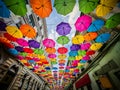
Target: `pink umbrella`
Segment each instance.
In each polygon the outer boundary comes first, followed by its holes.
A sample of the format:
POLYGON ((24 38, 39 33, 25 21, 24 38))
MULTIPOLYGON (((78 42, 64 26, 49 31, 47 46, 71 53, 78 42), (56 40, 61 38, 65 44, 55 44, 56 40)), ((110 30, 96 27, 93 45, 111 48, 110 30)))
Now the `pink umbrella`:
POLYGON ((25 47, 23 46, 28 46, 28 42, 26 40, 22 39, 17 39, 17 41, 16 41, 19 45, 25 47))
POLYGON ((81 50, 88 50, 90 48, 91 44, 89 43, 84 43, 79 46, 81 46, 81 50))
POLYGON ((82 58, 84 60, 90 60, 90 57, 87 55, 82 58))
POLYGON ((55 42, 51 39, 46 38, 46 40, 45 38, 42 42, 45 47, 54 47, 55 46, 55 42))
POLYGON ((48 57, 51 58, 56 58, 56 54, 48 54, 48 57))
POLYGON ((80 32, 87 30, 90 25, 92 21, 92 18, 90 16, 86 15, 82 15, 82 16, 78 18, 75 24, 76 30, 78 30, 80 32))

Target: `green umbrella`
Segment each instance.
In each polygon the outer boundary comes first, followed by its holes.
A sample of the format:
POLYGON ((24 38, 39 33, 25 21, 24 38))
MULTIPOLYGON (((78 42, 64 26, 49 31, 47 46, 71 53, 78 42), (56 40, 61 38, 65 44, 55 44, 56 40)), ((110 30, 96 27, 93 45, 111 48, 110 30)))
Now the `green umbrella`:
POLYGON ((66 36, 61 36, 57 38, 57 41, 58 43, 63 45, 68 43, 70 41, 68 37, 66 36))
POLYGON ((59 14, 66 15, 70 13, 70 11, 71 13, 75 5, 76 1, 77 0, 55 0, 54 5, 54 6, 59 14))
POLYGON ((86 51, 84 50, 78 50, 78 54, 79 56, 83 56, 86 55, 86 51))
POLYGON ((26 57, 27 55, 28 54, 24 52, 20 52, 20 55, 26 57))
POLYGON ((25 0, 9 0, 11 1, 7 0, 3 0, 3 1, 8 8, 15 14, 17 15, 24 16, 26 14, 27 10, 25 0))
POLYGON ((34 53, 37 54, 38 54, 42 55, 44 52, 44 50, 40 49, 34 49, 34 53))
POLYGON ((118 25, 120 24, 120 13, 117 13, 113 15, 106 21, 105 26, 107 28, 114 28, 118 25))
POLYGON ((95 9, 98 4, 99 0, 80 0, 79 3, 79 10, 85 14, 89 13, 95 9))
POLYGON ((53 65, 58 63, 56 61, 52 61, 51 64, 53 65))
POLYGON ((69 55, 68 60, 71 61, 75 60, 75 57, 74 56, 70 56, 69 55))

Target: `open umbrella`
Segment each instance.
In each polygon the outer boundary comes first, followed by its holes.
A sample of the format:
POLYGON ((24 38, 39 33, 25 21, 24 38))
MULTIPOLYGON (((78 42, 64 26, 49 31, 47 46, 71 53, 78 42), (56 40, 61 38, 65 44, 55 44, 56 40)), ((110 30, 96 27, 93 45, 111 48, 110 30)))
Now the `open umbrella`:
POLYGON ((19 46, 15 46, 15 49, 19 52, 23 52, 23 50, 24 52, 23 47, 19 46))
POLYGON ((74 45, 70 46, 70 50, 74 51, 78 51, 80 49, 80 45, 78 44, 72 44, 74 45))
POLYGON ((104 34, 101 34, 94 40, 98 43, 106 43, 110 38, 111 34, 107 33, 102 33, 104 34))
POLYGON ((25 52, 21 52, 18 54, 24 57, 26 57, 28 54, 25 52))
POLYGON ((61 63, 65 63, 67 61, 65 60, 60 60, 57 62, 61 63))
POLYGON ((18 55, 18 51, 17 50, 12 48, 13 49, 8 49, 8 52, 13 55, 18 55))
POLYGON ((80 56, 84 56, 86 53, 86 51, 84 50, 78 50, 78 55, 80 56))
POLYGON ((77 56, 78 54, 78 52, 76 51, 70 51, 69 54, 69 56, 77 56))
POLYGON ((100 49, 103 45, 102 43, 95 43, 93 44, 92 44, 90 48, 91 50, 95 50, 95 51, 100 49))
POLYGON ((89 32, 91 33, 86 33, 84 36, 85 41, 90 41, 96 38, 98 35, 96 32, 89 32))
POLYGON ((35 40, 28 40, 29 47, 38 48, 40 47, 40 43, 35 40))
POLYGON ((59 36, 57 39, 57 41, 58 43, 63 45, 68 43, 70 40, 67 36, 59 36))
POLYGON ((22 38, 23 36, 23 35, 19 29, 17 27, 13 26, 7 26, 6 29, 9 34, 16 38, 22 38))
POLYGON ((75 44, 79 44, 84 42, 84 37, 81 35, 76 35, 76 36, 72 38, 72 43, 75 44))
POLYGON ((76 56, 75 55, 75 60, 79 60, 82 59, 82 56, 80 55, 76 56))
POLYGON ((56 58, 56 54, 48 54, 48 57, 51 58, 56 58))
POLYGON ((34 28, 28 24, 24 24, 20 26, 20 30, 23 34, 25 36, 29 38, 35 38, 36 36, 36 32, 34 28))
POLYGON ((61 59, 65 59, 67 56, 65 54, 61 54, 57 56, 59 57, 57 58, 61 59))
POLYGON ((28 42, 26 40, 22 39, 17 39, 17 41, 16 41, 19 45, 25 47, 23 46, 28 46, 28 42))
POLYGON ((86 15, 81 15, 83 16, 78 17, 77 21, 75 23, 76 30, 80 32, 87 30, 90 25, 92 21, 92 18, 90 16, 86 15))
POLYGON ((79 7, 80 11, 84 13, 85 14, 92 12, 96 7, 98 4, 99 0, 80 0, 79 3, 79 7))
POLYGON ((27 11, 26 4, 24 0, 13 0, 10 2, 7 0, 3 0, 3 1, 5 4, 14 14, 22 16, 26 15, 27 11))
POLYGON ((0 31, 6 31, 6 29, 5 29, 7 25, 3 22, 1 20, 0 22, 0 31))
POLYGON ((30 48, 23 48, 24 52, 29 53, 33 53, 33 50, 30 48))
POLYGON ((45 51, 50 54, 52 54, 56 52, 56 49, 54 48, 46 48, 45 51))
POLYGON ((75 5, 76 1, 74 0, 55 0, 54 5, 54 6, 59 14, 66 15, 70 13, 70 11, 71 13, 75 5))
POLYGON ((11 35, 7 33, 4 33, 4 37, 5 37, 9 40, 15 42, 17 41, 17 38, 16 38, 11 35))
POLYGON ((44 52, 44 50, 37 48, 38 49, 34 49, 34 53, 37 54, 42 55, 44 52))
POLYGON ((94 20, 89 27, 87 31, 89 32, 93 32, 98 31, 104 26, 104 21, 100 19, 96 19, 98 20, 94 20))
POLYGON ((117 3, 119 1, 117 0, 100 0, 100 4, 97 6, 96 11, 96 15, 99 16, 104 16, 108 14, 114 7, 117 3))
POLYGON ((46 38, 46 40, 45 38, 42 42, 45 47, 54 47, 55 46, 55 42, 51 39, 46 38))
POLYGON ((75 57, 74 56, 70 56, 69 55, 68 60, 71 61, 75 60, 75 57))
POLYGON ((4 2, 1 1, 3 0, 0 0, 0 13, 1 11, 0 16, 4 18, 9 18, 10 14, 10 11, 9 10, 4 3, 4 2))
POLYGON ((94 50, 90 50, 86 52, 86 55, 91 55, 95 54, 95 51, 94 50))
POLYGON ((59 52, 57 53, 64 54, 68 52, 68 49, 64 47, 59 47, 57 51, 59 52))
POLYGON ((85 55, 85 57, 84 55, 82 59, 85 60, 90 60, 90 57, 87 55, 85 55))
POLYGON ((113 15, 108 19, 107 20, 105 24, 105 27, 108 28, 115 28, 116 26, 120 24, 120 13, 117 13, 113 15))
POLYGON ((89 43, 82 43, 84 44, 80 44, 81 48, 81 50, 88 50, 90 48, 91 44, 89 43))
POLYGON ((64 36, 70 33, 71 29, 71 27, 68 23, 62 22, 59 24, 58 23, 56 30, 59 35, 63 35, 64 36))
POLYGON ((32 7, 34 13, 41 17, 42 18, 48 17, 52 11, 52 7, 51 0, 39 0, 33 1, 35 0, 30 0, 30 3, 32 7))

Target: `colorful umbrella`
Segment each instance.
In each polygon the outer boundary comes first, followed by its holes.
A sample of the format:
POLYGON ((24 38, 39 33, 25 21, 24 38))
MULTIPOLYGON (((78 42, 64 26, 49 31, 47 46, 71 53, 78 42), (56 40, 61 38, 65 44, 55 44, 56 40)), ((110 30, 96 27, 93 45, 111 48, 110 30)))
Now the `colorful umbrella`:
POLYGON ((39 0, 33 1, 35 0, 30 0, 30 3, 35 14, 36 14, 42 18, 48 17, 52 11, 52 7, 51 0, 39 0))
POLYGON ((33 53, 33 50, 30 48, 23 48, 24 52, 29 53, 33 53))
POLYGON ((72 44, 74 45, 70 46, 70 50, 74 51, 78 51, 80 49, 80 45, 76 44, 72 44))
POLYGON ((24 36, 28 37, 29 38, 35 38, 36 36, 36 32, 34 28, 28 24, 24 24, 20 26, 20 29, 24 36))
POLYGON ((8 52, 13 55, 18 55, 18 53, 16 49, 8 49, 8 52))
POLYGON ((64 0, 55 0, 54 5, 54 6, 59 14, 66 15, 70 13, 70 11, 71 13, 73 9, 75 5, 75 3, 77 1, 73 0, 66 0, 68 1, 64 0))
POLYGON ((100 19, 96 19, 98 20, 94 20, 89 27, 87 31, 89 32, 93 32, 98 31, 104 26, 104 21, 100 19))
POLYGON ((24 57, 26 57, 28 54, 24 52, 21 52, 18 54, 24 57))
POLYGON ((79 46, 81 46, 81 50, 88 50, 90 48, 91 44, 89 43, 84 43, 79 46))
POLYGON ((104 16, 108 14, 114 7, 117 3, 119 1, 117 0, 100 0, 100 4, 97 6, 96 11, 96 15, 99 16, 104 16))
POLYGON ((4 33, 4 37, 5 37, 9 40, 15 42, 17 41, 17 38, 14 37, 7 33, 4 33))
POLYGON ((40 49, 36 48, 38 49, 34 49, 34 53, 37 54, 42 55, 44 52, 44 50, 40 49))
POLYGON ((60 60, 57 62, 61 63, 65 63, 67 61, 65 60, 60 60))
POLYGON ((17 41, 16 41, 19 45, 25 47, 23 46, 28 46, 28 42, 26 40, 22 39, 17 39, 17 41))
POLYGON ((68 43, 70 40, 67 36, 61 36, 57 38, 57 41, 58 43, 63 45, 68 43))
POLYGON ((74 56, 70 56, 69 55, 68 60, 71 61, 75 60, 75 57, 74 56))
POLYGON ((57 25, 56 31, 59 35, 63 35, 64 36, 70 33, 71 29, 71 27, 68 23, 62 22, 61 23, 57 25))
POLYGON ((0 9, 0 13, 1 11, 0 16, 4 18, 9 18, 10 14, 10 11, 9 10, 4 3, 4 2, 1 1, 3 0, 0 0, 0 7, 1 5, 0 9))
POLYGON ((87 62, 87 60, 80 60, 80 63, 84 63, 83 64, 87 62))
POLYGON ((86 52, 86 55, 91 55, 95 54, 95 51, 94 50, 90 50, 86 52))
POLYGON ((18 0, 20 1, 16 0, 12 0, 10 3, 8 0, 3 0, 3 1, 6 5, 14 14, 22 16, 26 15, 27 11, 26 4, 24 0, 18 0))
POLYGON ((105 24, 105 27, 108 28, 115 28, 116 26, 120 24, 120 13, 117 13, 113 15, 108 19, 107 20, 105 24))
POLYGON ((84 55, 82 59, 85 60, 90 60, 90 58, 87 54, 85 57, 84 55))
POLYGON ((85 14, 92 12, 96 7, 98 4, 99 0, 80 0, 79 3, 79 7, 80 11, 84 13, 85 14))
POLYGON ((76 35, 76 36, 72 38, 72 43, 75 44, 79 44, 84 42, 84 37, 81 35, 76 35))
POLYGON ((19 46, 15 46, 15 49, 19 52, 23 52, 23 50, 24 52, 23 47, 19 46))
POLYGON ((19 29, 17 27, 13 26, 7 26, 6 29, 9 34, 16 38, 22 38, 23 36, 23 35, 19 29))
POLYGON ((78 55, 80 56, 84 56, 86 53, 86 51, 84 50, 78 50, 78 55))
POLYGON ((68 52, 68 49, 64 47, 59 47, 57 51, 59 52, 57 53, 64 54, 68 52))
POLYGON ((38 48, 40 47, 40 43, 34 40, 28 40, 29 47, 38 48))
POLYGON ((75 56, 75 60, 79 60, 82 59, 82 56, 78 55, 79 56, 75 56))
POLYGON ((89 32, 91 33, 86 33, 84 36, 85 41, 89 41, 94 39, 99 35, 95 32, 89 32))
POLYGON ((90 25, 92 21, 92 18, 90 16, 86 15, 82 15, 81 17, 78 17, 77 21, 75 23, 76 30, 80 32, 87 30, 90 25))
POLYGON ((70 51, 69 54, 69 56, 77 56, 78 54, 78 52, 76 51, 70 51))
POLYGON ((46 48, 45 51, 50 54, 52 54, 56 52, 56 49, 54 48, 46 48))
POLYGON ((110 38, 111 34, 107 33, 102 33, 104 34, 101 34, 94 40, 98 43, 106 43, 110 38))
POLYGON ((42 42, 45 47, 54 47, 55 46, 55 42, 51 39, 46 38, 46 40, 45 38, 42 42))
POLYGON ((95 43, 93 44, 92 44, 90 48, 91 50, 95 50, 95 51, 100 49, 103 45, 102 43, 95 43))
POLYGON ((6 31, 6 29, 5 29, 7 25, 3 22, 1 20, 0 22, 0 31, 6 31))
POLYGON ((48 54, 48 57, 51 58, 56 58, 56 54, 48 54))
POLYGON ((57 58, 61 59, 65 59, 67 56, 64 54, 62 54, 57 56, 59 57, 57 58))

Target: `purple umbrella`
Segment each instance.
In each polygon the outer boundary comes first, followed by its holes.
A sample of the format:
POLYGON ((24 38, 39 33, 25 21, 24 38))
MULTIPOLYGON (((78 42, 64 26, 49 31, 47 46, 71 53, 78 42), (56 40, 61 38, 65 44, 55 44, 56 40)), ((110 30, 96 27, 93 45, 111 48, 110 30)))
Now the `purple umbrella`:
POLYGON ((24 47, 16 46, 15 45, 15 49, 19 52, 23 52, 24 51, 23 48, 24 47))
POLYGON ((71 29, 71 27, 68 23, 62 22, 61 23, 57 25, 57 27, 56 31, 57 31, 59 35, 64 35, 64 36, 70 33, 71 29))
POLYGON ((39 48, 40 47, 40 43, 34 40, 29 40, 28 42, 29 46, 35 48, 39 48))
POLYGON ((80 45, 74 44, 70 47, 70 50, 74 51, 78 51, 80 49, 80 45))
POLYGON ((6 31, 6 29, 5 29, 7 25, 3 22, 1 20, 0 22, 0 31, 6 31))

